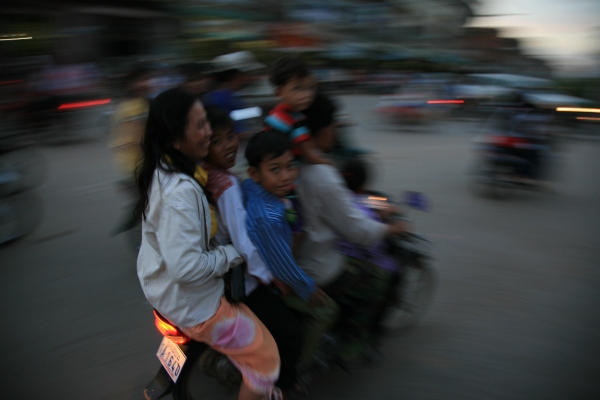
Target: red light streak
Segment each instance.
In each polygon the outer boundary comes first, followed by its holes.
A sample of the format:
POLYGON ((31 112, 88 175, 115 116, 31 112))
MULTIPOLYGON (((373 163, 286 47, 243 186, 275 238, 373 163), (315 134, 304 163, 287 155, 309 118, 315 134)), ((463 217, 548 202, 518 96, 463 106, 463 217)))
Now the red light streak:
POLYGON ((426 102, 428 103, 426 104, 464 104, 464 100, 430 100, 426 102))
POLYGON ((2 85, 11 84, 22 83, 25 81, 21 79, 22 80, 15 80, 1 81, 0 84, 2 85))
POLYGON ((74 109, 79 108, 89 107, 108 104, 111 102, 111 99, 100 99, 102 100, 87 101, 61 104, 58 108, 58 110, 74 109))

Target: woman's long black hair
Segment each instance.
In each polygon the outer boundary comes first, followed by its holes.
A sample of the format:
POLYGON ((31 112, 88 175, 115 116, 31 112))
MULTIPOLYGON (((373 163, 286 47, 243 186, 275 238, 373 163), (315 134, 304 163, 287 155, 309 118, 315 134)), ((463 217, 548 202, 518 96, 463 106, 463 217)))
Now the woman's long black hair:
POLYGON ((143 160, 136 170, 136 182, 140 196, 134 212, 136 217, 145 219, 149 200, 149 193, 156 168, 160 168, 166 171, 178 171, 193 177, 196 169, 196 163, 186 157, 173 147, 175 140, 184 138, 188 119, 188 114, 193 105, 198 99, 192 94, 179 89, 170 89, 160 94, 151 102, 144 136, 141 143, 143 160), (170 157, 170 163, 166 163, 166 156, 170 157))

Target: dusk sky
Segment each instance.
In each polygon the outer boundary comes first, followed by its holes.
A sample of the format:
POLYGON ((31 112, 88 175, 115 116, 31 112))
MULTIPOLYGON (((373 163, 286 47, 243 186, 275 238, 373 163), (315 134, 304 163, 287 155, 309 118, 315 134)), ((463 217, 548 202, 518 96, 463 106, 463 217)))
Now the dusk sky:
POLYGON ((524 50, 528 53, 538 55, 551 60, 563 72, 576 72, 580 71, 588 73, 597 72, 600 68, 600 0, 480 0, 480 6, 475 9, 477 15, 499 15, 475 18, 469 25, 501 28, 502 36, 521 38, 524 50))

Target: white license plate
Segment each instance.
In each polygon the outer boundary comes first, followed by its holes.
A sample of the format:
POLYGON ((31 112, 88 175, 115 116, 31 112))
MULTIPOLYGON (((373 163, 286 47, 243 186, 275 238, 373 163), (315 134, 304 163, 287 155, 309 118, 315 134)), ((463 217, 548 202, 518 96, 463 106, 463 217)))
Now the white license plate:
POLYGON ((186 356, 177 344, 173 343, 170 339, 163 337, 163 339, 156 354, 159 360, 175 384, 182 370, 184 364, 186 360, 186 356))

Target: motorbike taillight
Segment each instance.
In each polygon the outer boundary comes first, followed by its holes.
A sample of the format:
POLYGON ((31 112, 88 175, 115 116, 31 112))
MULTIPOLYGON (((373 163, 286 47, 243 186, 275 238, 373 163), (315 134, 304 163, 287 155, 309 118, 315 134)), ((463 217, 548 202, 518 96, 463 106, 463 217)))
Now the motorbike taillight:
POLYGON ((154 309, 155 320, 155 324, 160 333, 164 336, 169 339, 176 344, 181 345, 188 343, 191 339, 184 334, 184 333, 165 319, 159 314, 154 309))

